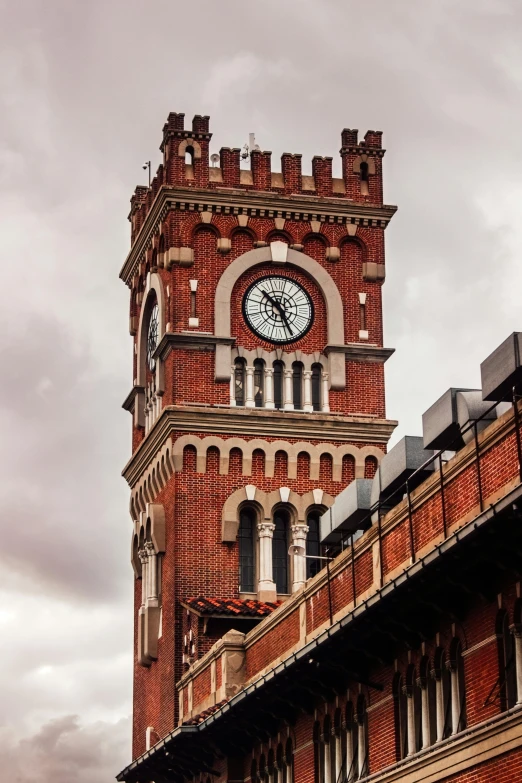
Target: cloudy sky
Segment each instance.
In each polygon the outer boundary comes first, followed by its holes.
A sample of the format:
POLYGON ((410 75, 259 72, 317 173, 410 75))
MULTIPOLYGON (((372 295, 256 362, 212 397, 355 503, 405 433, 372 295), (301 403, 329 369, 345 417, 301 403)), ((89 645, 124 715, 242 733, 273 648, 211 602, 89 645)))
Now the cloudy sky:
POLYGON ((210 114, 214 152, 222 146, 243 146, 252 130, 263 149, 272 149, 274 165, 283 151, 302 152, 304 173, 310 173, 313 154, 337 156, 343 126, 385 131, 385 200, 400 207, 387 233, 386 345, 398 349, 387 365, 388 415, 401 421, 400 434, 420 434, 420 415, 449 385, 478 386, 480 361, 512 330, 521 329, 522 237, 522 52, 522 4, 517 0, 327 0, 199 0, 197 4, 172 0, 0 0, 0 263, 3 276, 0 291, 0 465, 1 525, 0 565, 0 766, 4 778, 19 783, 108 783, 130 758, 131 630, 128 493, 119 473, 130 452, 130 417, 119 408, 131 384, 131 342, 127 332, 127 293, 117 274, 129 247, 128 200, 136 183, 145 183, 142 161, 160 162, 161 127, 169 111, 210 114))

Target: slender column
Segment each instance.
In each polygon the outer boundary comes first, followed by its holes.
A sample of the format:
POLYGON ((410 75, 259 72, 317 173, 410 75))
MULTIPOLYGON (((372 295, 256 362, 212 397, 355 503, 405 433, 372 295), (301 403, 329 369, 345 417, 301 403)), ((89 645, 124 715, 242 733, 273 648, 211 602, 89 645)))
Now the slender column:
POLYGON ((419 686, 421 687, 422 730, 422 749, 429 747, 430 743, 430 726, 429 703, 429 693, 427 684, 419 686))
POLYGON ((324 751, 324 772, 323 783, 332 783, 331 778, 331 750, 329 742, 323 741, 324 751))
POLYGON ((265 402, 264 407, 268 409, 275 409, 274 394, 273 375, 274 373, 273 368, 267 367, 265 369, 265 402))
POLYGON ((416 752, 415 735, 415 726, 414 705, 413 692, 409 692, 410 689, 405 686, 402 691, 406 693, 407 699, 407 740, 408 756, 412 755, 416 752))
POLYGON ((255 407, 254 392, 254 385, 253 381, 254 371, 254 366, 246 366, 246 388, 245 407, 251 408, 255 407))
POLYGON ((148 541, 145 545, 148 555, 149 586, 148 593, 148 599, 149 603, 157 604, 158 596, 157 573, 157 555, 152 542, 148 541))
POLYGON ((342 758, 342 744, 340 735, 334 735, 335 749, 335 769, 334 767, 335 776, 334 783, 336 783, 341 780, 342 758))
POLYGON ((346 778, 348 783, 351 783, 355 778, 355 770, 354 768, 355 764, 354 753, 353 730, 353 725, 348 725, 346 731, 346 778))
POLYGON ((517 704, 522 704, 522 628, 515 628, 513 631, 514 636, 515 656, 516 677, 517 693, 517 704))
POLYGON ((293 371, 290 369, 284 369, 284 410, 294 410, 293 397, 293 371))
POLYGON ((451 705, 452 727, 452 734, 458 733, 460 720, 460 693, 458 671, 456 667, 447 666, 450 670, 451 682, 451 705))
POLYGON ((365 727, 364 723, 358 723, 358 771, 359 777, 363 776, 366 759, 366 744, 365 727))
POLYGON ((142 608, 144 608, 147 600, 148 583, 148 556, 146 551, 143 547, 138 553, 142 567, 142 608))
POLYGON ((303 410, 306 412, 313 412, 312 397, 312 386, 311 382, 312 376, 312 372, 308 370, 303 371, 304 387, 304 393, 303 410))
POLYGON ((323 371, 321 380, 322 384, 322 412, 330 412, 329 399, 329 374, 323 371))
POLYGON ((230 406, 236 406, 235 391, 235 365, 232 365, 231 368, 230 391, 230 406))
POLYGON ((444 713, 443 690, 442 677, 435 677, 436 699, 436 741, 438 742, 443 739, 444 729, 444 713))
POLYGON ((275 600, 276 592, 276 587, 273 578, 272 553, 273 533, 275 529, 275 524, 269 521, 263 521, 258 524, 259 548, 259 555, 260 559, 259 568, 259 573, 258 594, 261 600, 275 600), (273 597, 268 597, 268 594, 273 597))
MULTIPOLYGON (((293 573, 292 592, 295 592, 301 588, 306 582, 306 558, 300 555, 293 555, 293 573)), ((299 523, 291 527, 292 537, 292 544, 295 546, 300 546, 306 549, 306 537, 309 530, 308 526, 303 523, 299 523)))

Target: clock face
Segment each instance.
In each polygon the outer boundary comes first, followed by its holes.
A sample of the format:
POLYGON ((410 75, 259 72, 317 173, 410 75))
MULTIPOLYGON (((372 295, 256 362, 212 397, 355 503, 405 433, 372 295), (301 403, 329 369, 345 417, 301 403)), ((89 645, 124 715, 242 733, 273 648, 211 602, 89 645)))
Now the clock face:
POLYGON ((313 302, 302 286, 290 278, 270 275, 259 279, 250 285, 244 296, 243 303, 243 311, 245 319, 252 331, 261 338, 269 342, 282 344, 296 341, 305 335, 312 325, 313 319, 313 302))
POLYGON ((155 368, 155 363, 154 354, 158 344, 159 320, 159 310, 157 302, 153 307, 150 316, 147 338, 147 361, 150 371, 153 372, 155 368))

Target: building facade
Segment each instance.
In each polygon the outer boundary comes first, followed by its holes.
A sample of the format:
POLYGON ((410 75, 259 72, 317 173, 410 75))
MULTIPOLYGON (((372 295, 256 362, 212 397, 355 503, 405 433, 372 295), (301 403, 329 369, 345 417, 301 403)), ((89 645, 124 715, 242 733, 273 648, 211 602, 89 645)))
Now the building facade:
POLYGON ((382 491, 395 459, 383 458, 395 423, 385 416, 384 363, 392 351, 383 347, 381 290, 385 274, 384 231, 396 208, 383 204, 381 132, 344 130, 341 139, 342 178, 332 178, 332 158, 314 157, 311 176, 302 175, 300 155, 283 153, 280 172, 272 172, 270 152, 250 149, 243 169, 240 148, 222 148, 209 165, 209 117, 196 116, 188 130, 182 114, 170 114, 163 130, 163 162, 149 188, 138 187, 131 200, 131 250, 120 275, 130 289, 130 331, 134 341, 133 388, 123 406, 133 415, 133 454, 123 473, 131 488, 132 560, 135 576, 135 635, 133 761, 117 778, 121 781, 252 781, 330 783, 343 780, 490 780, 508 769, 511 781, 522 771, 522 725, 517 706, 522 694, 520 617, 516 493, 519 486, 519 432, 515 407, 489 417, 449 460, 433 456, 438 470, 398 473, 392 504, 382 491), (356 509, 357 524, 345 522, 344 488, 376 492, 371 504, 356 509), (339 516, 341 525, 328 536, 323 525, 339 516), (409 480, 404 501, 401 480, 409 480))

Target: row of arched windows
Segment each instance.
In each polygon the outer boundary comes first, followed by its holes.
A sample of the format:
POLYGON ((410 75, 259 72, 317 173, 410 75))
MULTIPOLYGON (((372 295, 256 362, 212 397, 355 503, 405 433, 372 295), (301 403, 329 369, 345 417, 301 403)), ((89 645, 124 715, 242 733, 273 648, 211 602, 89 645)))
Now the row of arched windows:
POLYGON ((279 743, 275 751, 271 747, 266 755, 263 753, 259 756, 259 760, 253 759, 251 765, 250 776, 252 783, 293 783, 293 747, 291 738, 288 738, 285 744, 279 743))
MULTIPOLYGON (((257 513, 254 508, 246 506, 241 509, 238 535, 239 557, 239 591, 243 593, 257 592, 257 584, 260 572, 271 571, 277 594, 286 594, 291 592, 291 567, 289 549, 291 541, 291 514, 284 506, 274 511, 271 550, 271 569, 267 569, 265 564, 260 562, 261 554, 258 544, 257 513)), ((322 567, 322 560, 312 558, 321 556, 319 521, 320 510, 312 510, 307 514, 306 554, 309 556, 306 561, 306 579, 314 577, 322 567)))
POLYGON ((367 707, 364 695, 360 694, 357 699, 355 706, 349 699, 344 710, 337 708, 334 715, 333 724, 330 715, 326 714, 323 720, 315 722, 313 731, 314 751, 314 783, 336 783, 340 781, 354 781, 367 775, 369 770, 368 761, 367 707))
POLYGON ((321 364, 315 362, 309 371, 305 371, 303 362, 293 362, 289 369, 280 359, 268 367, 263 359, 256 359, 250 367, 245 359, 237 357, 232 368, 231 391, 231 404, 236 406, 261 407, 276 409, 315 411, 329 411, 328 392, 328 379, 321 364))

